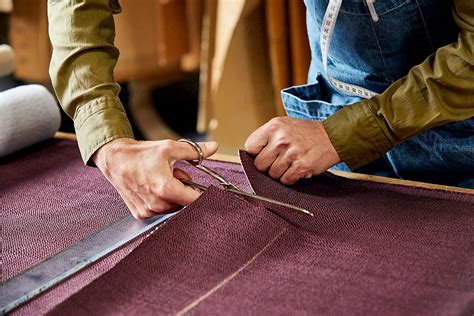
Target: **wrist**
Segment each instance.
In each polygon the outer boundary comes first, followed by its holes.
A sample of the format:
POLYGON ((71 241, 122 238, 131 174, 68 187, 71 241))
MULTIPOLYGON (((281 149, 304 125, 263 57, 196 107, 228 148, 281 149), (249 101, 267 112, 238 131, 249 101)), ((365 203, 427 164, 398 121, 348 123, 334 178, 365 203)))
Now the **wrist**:
POLYGON ((124 137, 126 138, 117 138, 110 141, 106 143, 99 148, 95 152, 91 157, 91 159, 98 168, 102 170, 107 167, 107 162, 108 158, 114 156, 121 151, 124 146, 136 143, 137 141, 132 138, 124 137))
POLYGON ((317 133, 321 136, 317 138, 319 139, 323 142, 323 146, 321 148, 325 149, 324 150, 323 155, 325 162, 329 167, 337 164, 341 162, 341 158, 331 140, 329 136, 323 123, 324 122, 317 122, 317 126, 319 127, 319 132, 317 133))

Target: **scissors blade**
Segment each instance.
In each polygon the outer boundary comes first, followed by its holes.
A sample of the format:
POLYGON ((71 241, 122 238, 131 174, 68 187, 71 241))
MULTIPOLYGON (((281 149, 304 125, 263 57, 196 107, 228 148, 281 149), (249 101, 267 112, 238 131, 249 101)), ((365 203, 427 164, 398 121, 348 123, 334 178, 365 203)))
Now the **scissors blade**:
POLYGON ((249 198, 261 202, 262 206, 272 209, 276 206, 278 206, 293 210, 298 211, 311 216, 315 215, 311 212, 303 208, 290 204, 269 198, 262 196, 231 188, 224 188, 228 191, 245 197, 245 198, 249 198))
MULTIPOLYGON (((270 209, 275 209, 275 206, 279 206, 284 208, 289 209, 295 210, 314 217, 314 214, 306 209, 302 208, 283 202, 269 198, 254 194, 246 192, 241 190, 228 187, 224 187, 225 190, 233 193, 253 200, 253 201, 257 201, 263 206, 270 209)), ((202 191, 206 191, 207 187, 194 182, 190 180, 182 179, 181 182, 202 191)))

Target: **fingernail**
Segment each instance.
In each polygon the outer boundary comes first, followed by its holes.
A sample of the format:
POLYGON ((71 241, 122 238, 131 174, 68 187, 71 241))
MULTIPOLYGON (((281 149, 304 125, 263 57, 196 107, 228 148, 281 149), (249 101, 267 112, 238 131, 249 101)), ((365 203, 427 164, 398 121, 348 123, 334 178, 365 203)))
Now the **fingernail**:
POLYGON ((206 149, 210 151, 214 150, 218 147, 218 143, 214 141, 210 141, 205 143, 206 147, 206 149))

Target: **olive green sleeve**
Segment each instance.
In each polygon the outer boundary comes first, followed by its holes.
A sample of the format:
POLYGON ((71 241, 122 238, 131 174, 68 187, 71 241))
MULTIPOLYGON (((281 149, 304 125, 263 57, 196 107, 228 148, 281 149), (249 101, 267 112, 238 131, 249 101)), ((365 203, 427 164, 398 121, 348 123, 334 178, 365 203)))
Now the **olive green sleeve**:
POLYGON ((464 120, 474 116, 474 0, 455 0, 453 12, 455 20, 460 29, 458 41, 449 45, 439 48, 433 55, 428 57, 423 63, 412 68, 407 75, 394 83, 383 93, 369 100, 360 102, 346 107, 336 113, 323 122, 330 139, 343 161, 352 169, 358 168, 376 159, 403 141, 425 130, 451 122, 464 120))
POLYGON ((96 150, 106 143, 114 139, 122 137, 133 137, 132 129, 118 96, 121 87, 114 81, 113 72, 119 53, 114 44, 115 31, 113 18, 112 14, 120 12, 120 7, 117 0, 48 0, 49 35, 53 48, 53 53, 50 68, 50 74, 55 91, 63 109, 73 120, 82 157, 85 163, 91 163, 90 158, 96 150))

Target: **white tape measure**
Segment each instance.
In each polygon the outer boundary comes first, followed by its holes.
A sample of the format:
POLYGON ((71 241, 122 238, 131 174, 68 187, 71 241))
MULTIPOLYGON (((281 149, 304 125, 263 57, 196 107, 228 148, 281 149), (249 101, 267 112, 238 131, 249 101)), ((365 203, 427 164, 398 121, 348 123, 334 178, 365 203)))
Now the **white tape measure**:
POLYGON ((334 87, 344 93, 357 96, 368 99, 378 94, 368 89, 360 87, 356 85, 348 84, 333 78, 330 74, 327 65, 328 53, 336 22, 340 9, 343 0, 330 0, 324 16, 322 25, 321 30, 320 39, 320 43, 322 54, 324 71, 325 71, 329 80, 334 87))

